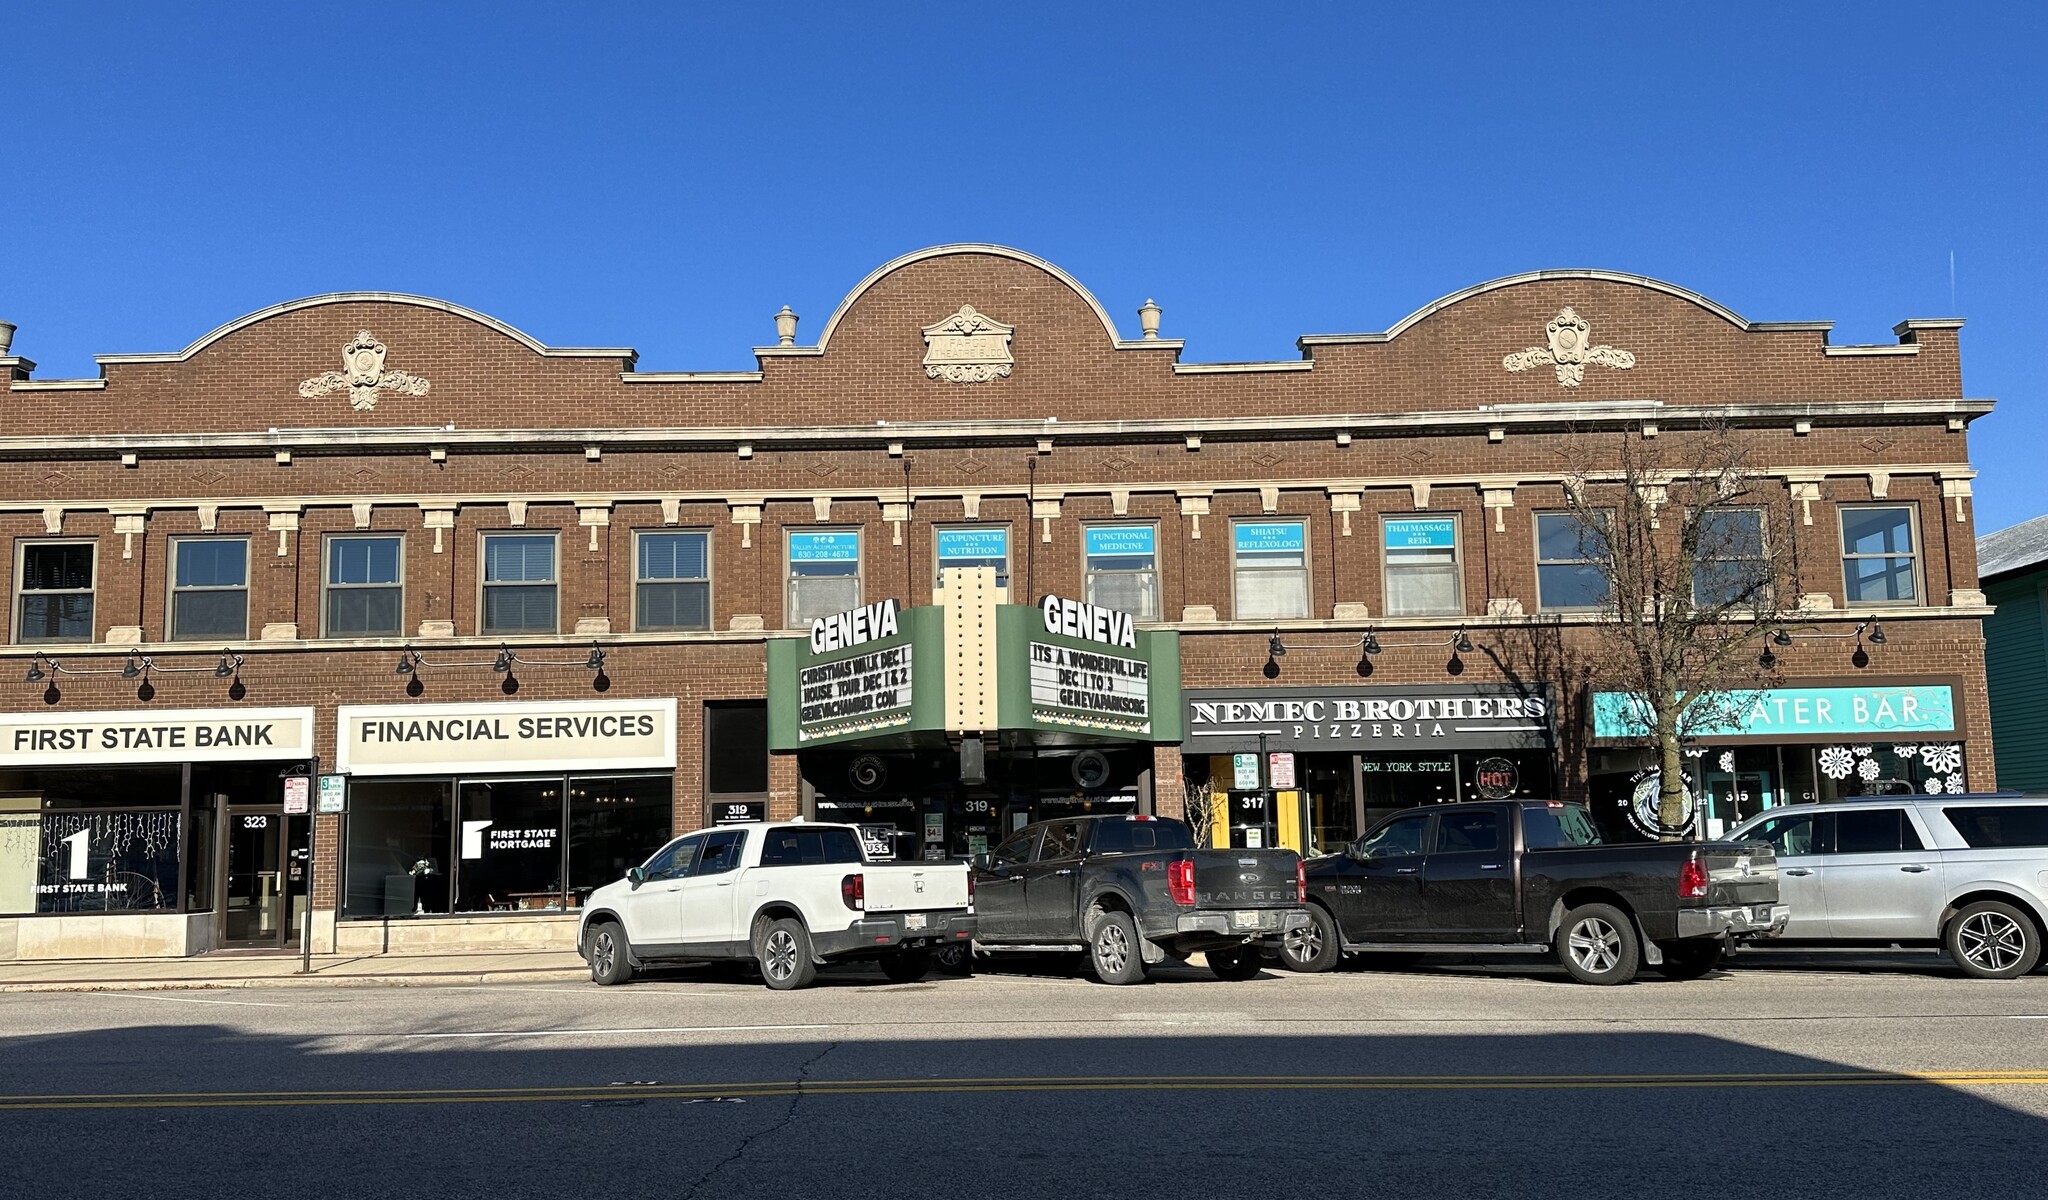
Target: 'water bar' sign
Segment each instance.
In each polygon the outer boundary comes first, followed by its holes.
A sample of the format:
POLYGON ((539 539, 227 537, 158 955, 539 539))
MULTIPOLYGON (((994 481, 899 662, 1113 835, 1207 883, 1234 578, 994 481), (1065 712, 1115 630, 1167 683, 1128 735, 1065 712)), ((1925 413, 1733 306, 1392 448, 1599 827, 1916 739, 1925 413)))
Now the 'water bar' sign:
MULTIPOLYGON (((1911 685, 1905 686, 1795 687, 1726 693, 1693 709, 1680 730, 1691 737, 1913 736, 1957 733, 1952 689, 1946 685, 1911 685)), ((1597 692, 1593 697, 1595 738, 1639 738, 1649 735, 1648 708, 1635 693, 1597 692)))

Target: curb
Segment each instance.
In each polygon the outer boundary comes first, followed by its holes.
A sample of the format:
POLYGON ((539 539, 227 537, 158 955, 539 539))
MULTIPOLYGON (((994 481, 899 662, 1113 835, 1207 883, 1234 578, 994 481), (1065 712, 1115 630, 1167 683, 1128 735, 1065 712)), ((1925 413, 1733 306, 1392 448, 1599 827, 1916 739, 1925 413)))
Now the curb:
POLYGON ((264 987, 312 987, 489 985, 542 981, 587 979, 587 968, 550 967, 474 972, 413 973, 384 975, 298 975, 235 977, 201 979, 62 980, 0 983, 0 994, 238 989, 264 987))

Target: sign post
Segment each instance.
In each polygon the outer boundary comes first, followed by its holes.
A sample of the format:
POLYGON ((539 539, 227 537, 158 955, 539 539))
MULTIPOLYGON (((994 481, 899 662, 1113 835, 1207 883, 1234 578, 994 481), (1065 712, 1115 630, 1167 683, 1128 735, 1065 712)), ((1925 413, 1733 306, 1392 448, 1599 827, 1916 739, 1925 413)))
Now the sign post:
POLYGON ((315 895, 314 882, 317 817, 309 813, 310 799, 316 779, 325 783, 321 776, 319 756, 315 754, 310 759, 288 765, 282 772, 285 812, 293 814, 307 814, 308 824, 305 879, 306 909, 301 934, 302 961, 299 974, 311 974, 311 949, 315 895))

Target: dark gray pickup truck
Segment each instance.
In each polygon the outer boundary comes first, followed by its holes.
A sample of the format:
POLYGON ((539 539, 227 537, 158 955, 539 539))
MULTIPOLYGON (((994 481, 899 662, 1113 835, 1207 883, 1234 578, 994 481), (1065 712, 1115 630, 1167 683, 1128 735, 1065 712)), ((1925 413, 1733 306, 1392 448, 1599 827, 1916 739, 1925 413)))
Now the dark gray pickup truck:
POLYGON ((1115 984, 1142 982, 1150 965, 1200 952, 1220 979, 1248 979, 1260 972, 1263 948, 1277 949, 1283 936, 1309 928, 1311 919, 1303 905, 1302 860, 1291 850, 1197 849, 1189 827, 1178 821, 1142 816, 1105 816, 1054 820, 1027 826, 975 861, 976 953, 1086 951, 1099 979, 1115 984))
POLYGON ((1327 971, 1349 953, 1555 954, 1568 973, 1584 983, 1629 983, 1645 962, 1670 978, 1694 978, 1715 967, 1732 939, 1777 936, 1785 927, 1790 907, 1780 903, 1773 848, 1761 842, 1604 843, 1584 807, 1554 800, 1439 805, 1395 813, 1339 853, 1310 860, 1305 871, 1312 926, 1285 936, 1280 962, 1299 971, 1327 971))

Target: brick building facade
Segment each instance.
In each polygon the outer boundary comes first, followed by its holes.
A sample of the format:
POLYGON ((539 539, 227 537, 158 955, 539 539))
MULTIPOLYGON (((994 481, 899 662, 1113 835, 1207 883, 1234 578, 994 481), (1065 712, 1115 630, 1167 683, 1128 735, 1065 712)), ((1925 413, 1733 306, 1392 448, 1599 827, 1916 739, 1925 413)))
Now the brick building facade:
MULTIPOLYGON (((1547 611, 1538 576, 1539 520, 1565 507, 1562 441, 1591 434, 1656 439, 1725 422, 1801 518, 1800 635, 1778 652, 1788 694, 1843 715, 1903 694, 1946 713, 1921 734, 1836 718, 1704 737, 1700 787, 1768 803, 1883 781, 1980 790, 1993 786, 1966 428, 1992 404, 1962 397, 1956 320, 1902 322, 1896 345, 1830 346, 1827 323, 1751 323, 1702 296, 1650 279, 1589 270, 1517 275, 1445 297, 1382 333, 1302 337, 1297 360, 1187 363, 1148 303, 1129 338, 1075 279, 1028 254, 982 245, 935 248, 887 264, 858 285, 806 346, 787 312, 753 372, 641 373, 630 349, 553 349, 487 316, 439 301, 377 293, 316 296, 234 320, 178 353, 105 355, 95 380, 39 380, 26 359, 0 356, 0 521, 13 552, 4 652, 15 674, 0 715, 0 956, 183 952, 296 936, 308 819, 285 814, 282 776, 349 760, 346 813, 316 817, 309 874, 317 945, 555 941, 579 883, 733 803, 771 814, 837 816, 805 754, 768 754, 757 711, 771 697, 765 643, 801 630, 789 607, 801 595, 933 605, 941 553, 995 552, 1006 600, 1061 596, 1147 606, 1145 628, 1176 631, 1190 720, 1183 742, 1125 746, 1107 781, 1062 777, 934 844, 969 850, 1061 799, 1179 812, 1186 779, 1211 779, 1239 836, 1327 847, 1391 804, 1466 793, 1478 776, 1623 809, 1642 765, 1626 737, 1594 727, 1599 680, 1544 677, 1532 629, 1569 649, 1598 614, 1547 611), (345 707, 367 721, 645 713, 672 699, 673 724, 630 746, 562 725, 560 767, 492 772, 487 755, 373 748, 342 728, 345 707), (302 712, 308 725, 292 752, 131 745, 114 727, 225 728, 237 708, 302 712), (1410 547, 1433 567, 1427 611, 1390 593, 1390 562, 1410 547), (1545 342, 1559 322, 1622 352, 1579 359, 1545 342), (1416 727, 1409 743, 1336 725, 1339 710, 1416 727), (472 887, 501 848, 554 861, 472 887), (1845 538, 1892 572, 1881 598, 1852 573, 1845 538), (1444 719, 1477 721, 1463 750, 1431 741, 1444 719), (1226 787, 1231 754, 1256 751, 1257 777, 1226 787), (84 756, 35 730, 78 728, 84 756), (1478 725, 1522 723, 1497 749, 1478 725), (1295 711, 1217 707, 1298 698, 1295 711), (1368 630, 1387 649, 1367 662, 1358 649, 1368 630), (1854 636, 1881 619, 1884 642, 1854 636)), ((959 800, 912 796, 901 825, 951 831, 959 800)), ((1038 760, 1075 749, 1014 739, 989 748, 1038 760)))

